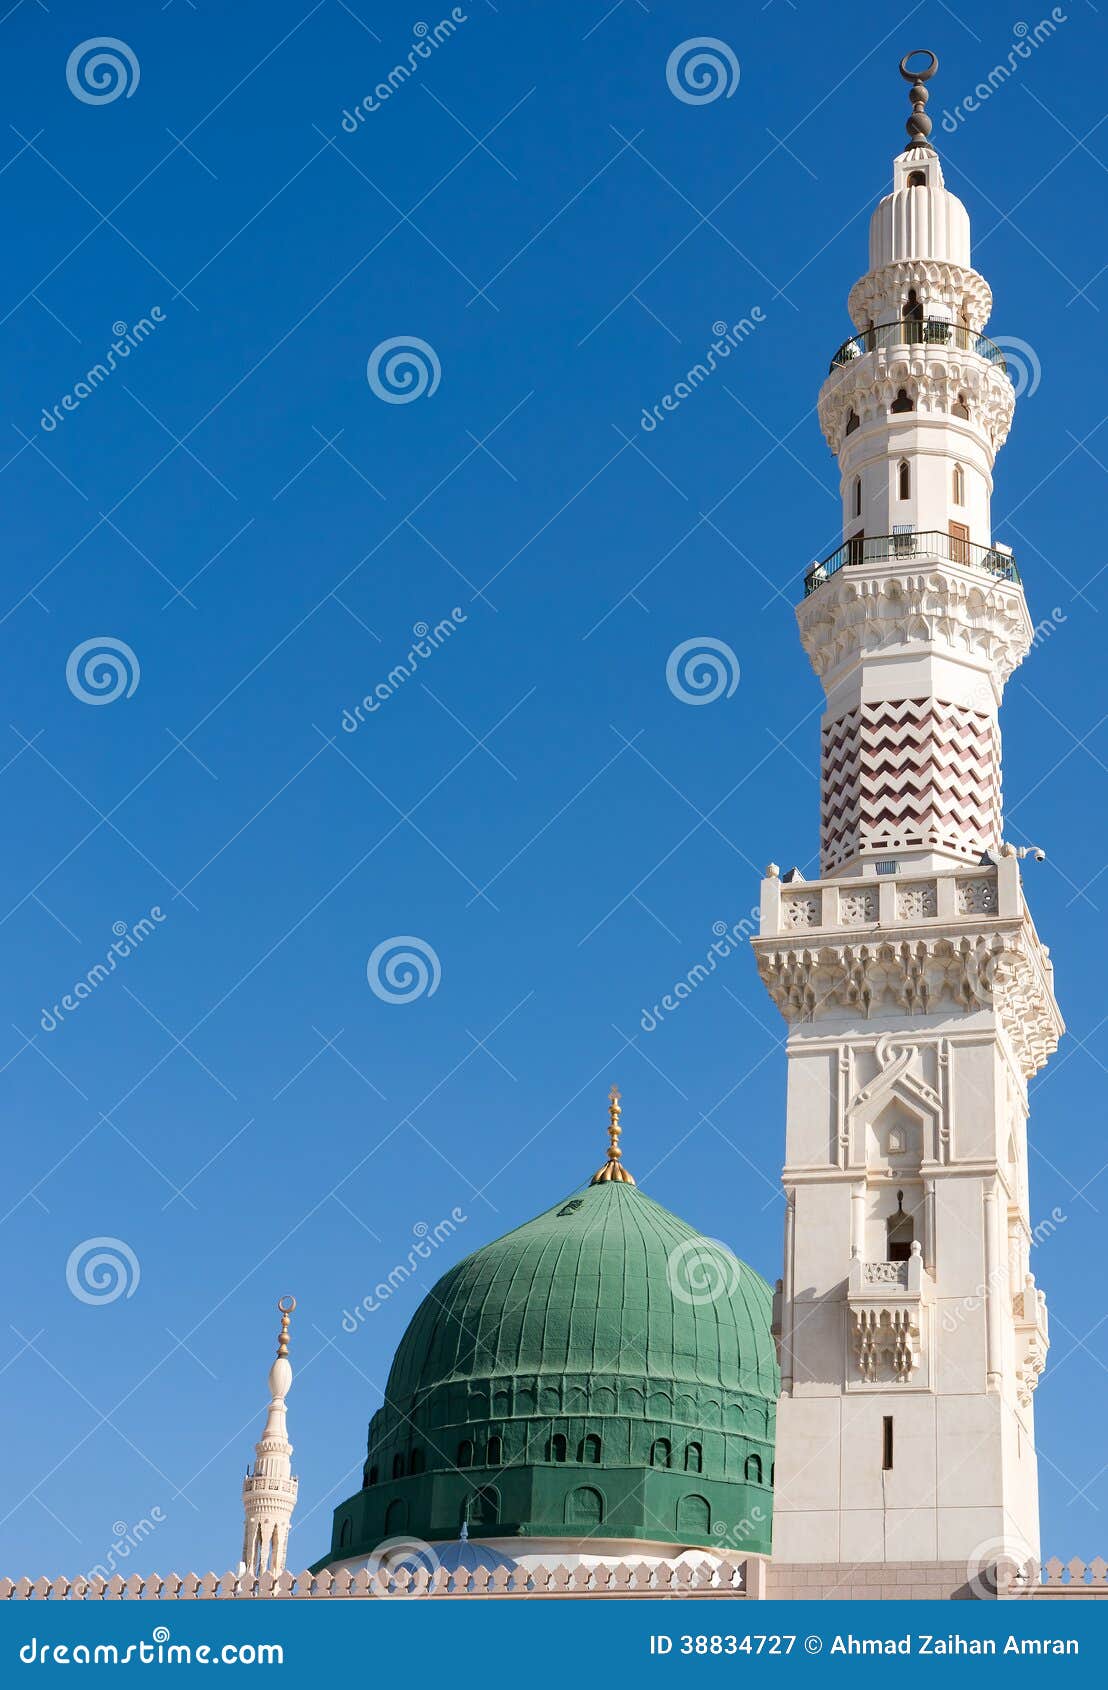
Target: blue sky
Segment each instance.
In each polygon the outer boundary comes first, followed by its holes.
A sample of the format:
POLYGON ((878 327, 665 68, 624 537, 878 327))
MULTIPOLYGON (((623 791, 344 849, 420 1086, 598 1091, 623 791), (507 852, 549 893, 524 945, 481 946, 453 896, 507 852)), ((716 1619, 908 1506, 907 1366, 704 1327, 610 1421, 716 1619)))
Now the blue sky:
POLYGON ((442 13, 337 0, 44 7, 23 0, 1 19, 11 131, 1 145, 4 565, 0 651, 6 690, 0 1063, 7 1177, 0 1237, 6 1316, 2 1571, 78 1573, 103 1560, 119 1527, 162 1516, 140 1559, 162 1570, 230 1566, 239 1552, 241 1475, 260 1427, 279 1294, 294 1292, 292 1426, 302 1490, 291 1559, 303 1565, 327 1544, 331 1505, 354 1487, 391 1354, 422 1292, 419 1278, 347 1334, 341 1321, 431 1226, 466 1215, 425 1276, 552 1203, 600 1161, 609 1083, 623 1086, 626 1160, 655 1198, 778 1276, 785 1033, 743 947, 651 1034, 640 1017, 754 906, 767 860, 815 868, 819 691, 797 641, 792 607, 805 566, 839 541, 837 478, 813 411, 908 113, 897 58, 924 42, 942 57, 931 104, 949 185, 965 199, 996 304, 990 333, 1028 342, 1040 371, 998 465, 994 528, 1018 553, 1034 618, 1055 625, 1010 686, 1003 717, 1009 837, 1049 850, 1027 882, 1072 1030, 1033 1092, 1032 1221, 1065 1215, 1034 1264, 1050 1298, 1054 1350, 1037 1402, 1046 1552, 1106 1551, 1103 1087, 1108 1058, 1096 957, 1103 954, 1108 733, 1102 706, 1106 584, 1099 533, 1108 437, 1093 358, 1104 323, 1102 16, 1082 0, 978 112, 941 124, 1038 16, 992 5, 841 6, 468 2, 464 19, 380 108, 342 122, 442 13), (730 697, 692 709, 665 685, 670 651, 705 635, 734 649, 742 677, 730 697), (669 53, 692 35, 725 39, 741 67, 731 96, 690 105, 666 86, 669 53), (67 1288, 70 1253, 99 1236, 124 1240, 139 1265, 132 1294, 93 1306, 67 1288), (370 991, 366 960, 398 935, 431 948, 437 989, 398 1005, 370 991), (727 322, 762 317, 722 372, 648 434, 640 424, 727 322), (98 33, 127 43, 129 94, 78 99, 65 75, 72 49, 98 33), (69 654, 103 636, 123 644, 124 695, 94 707, 66 683, 69 654), (420 342, 428 393, 391 404, 366 379, 373 349, 399 337, 420 342), (42 1017, 144 917, 151 930, 76 1009, 45 1031, 42 1017), (454 626, 351 733, 342 718, 406 659, 416 624, 454 626), (142 318, 150 325, 85 398, 76 384, 142 318))

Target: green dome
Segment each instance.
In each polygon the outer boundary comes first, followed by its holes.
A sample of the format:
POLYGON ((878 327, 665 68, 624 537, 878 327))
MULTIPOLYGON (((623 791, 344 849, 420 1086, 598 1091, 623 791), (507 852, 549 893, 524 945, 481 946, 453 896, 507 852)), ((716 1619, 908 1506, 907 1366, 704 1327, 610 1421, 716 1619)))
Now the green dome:
POLYGON ((590 1186, 458 1263, 440 1279, 419 1307, 395 1355, 382 1407, 371 1420, 362 1490, 336 1508, 330 1561, 370 1552, 387 1537, 455 1538, 463 1520, 491 1537, 623 1538, 769 1551, 774 1422, 779 1377, 771 1324, 771 1289, 757 1273, 652 1200, 620 1174, 590 1186))

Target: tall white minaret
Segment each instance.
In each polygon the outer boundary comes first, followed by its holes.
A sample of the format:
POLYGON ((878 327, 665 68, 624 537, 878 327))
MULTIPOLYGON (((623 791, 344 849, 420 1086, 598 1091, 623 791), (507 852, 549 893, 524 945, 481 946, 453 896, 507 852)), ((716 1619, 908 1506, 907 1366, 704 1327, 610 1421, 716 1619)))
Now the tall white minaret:
POLYGON ((295 1297, 284 1297, 278 1304, 281 1320, 277 1354, 269 1372, 268 1381, 271 1396, 262 1437, 255 1447, 255 1460, 244 1481, 242 1495, 245 1518, 241 1571, 254 1575, 265 1573, 278 1574, 285 1570, 291 1518, 297 1500, 298 1480, 291 1472, 292 1445, 287 1441, 286 1398, 293 1378, 288 1356, 290 1316, 296 1307, 295 1297))
POLYGON ((912 87, 908 147, 894 162, 894 186, 871 216, 868 268, 848 297, 856 334, 837 351, 819 397, 819 419, 842 472, 843 546, 808 573, 798 615, 802 643, 823 686, 821 880, 767 870, 756 951, 761 976, 789 1025, 784 1267, 776 1308, 783 1385, 777 1423, 773 1558, 787 1563, 948 1562, 953 1566, 1039 1554, 1033 1394, 1048 1346, 1046 1303, 1030 1272, 1026 1082, 1046 1061, 1062 1033, 1049 958, 1027 911, 1016 850, 1003 842, 998 712, 1005 681, 1029 650, 1034 632, 1013 555, 991 537, 992 464, 1010 426, 1015 396, 1000 349, 983 335, 992 294, 971 263, 968 212, 945 187, 925 108, 936 56, 918 52, 900 64, 912 87))

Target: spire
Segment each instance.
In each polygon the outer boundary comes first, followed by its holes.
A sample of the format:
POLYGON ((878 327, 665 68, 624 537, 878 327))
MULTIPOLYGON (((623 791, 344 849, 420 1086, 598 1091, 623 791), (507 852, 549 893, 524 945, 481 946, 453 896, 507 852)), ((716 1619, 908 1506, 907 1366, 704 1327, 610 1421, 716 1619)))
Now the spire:
POLYGON ((929 49, 917 49, 909 52, 900 61, 900 74, 912 85, 909 95, 912 106, 912 114, 906 124, 909 139, 908 148, 922 147, 932 151, 929 139, 932 128, 932 123, 925 110, 928 99, 928 92, 924 85, 935 73, 938 67, 938 56, 929 49), (928 61, 922 68, 910 69, 910 60, 922 58, 928 61))
POLYGON ((622 1164, 622 1154, 619 1144, 622 1129, 620 1124, 621 1108, 620 1100, 621 1094, 617 1086, 612 1085, 609 1095, 609 1143, 606 1162, 593 1177, 590 1183, 594 1185, 614 1181, 635 1185, 634 1178, 622 1164))
POLYGON ((294 1296, 282 1297, 277 1306, 281 1321, 276 1357, 269 1371, 268 1382, 271 1398, 261 1439, 255 1446, 255 1463, 243 1482, 242 1497, 245 1517, 244 1540, 240 1572, 278 1574, 285 1569, 291 1517, 297 1499, 298 1479, 291 1474, 292 1447, 287 1438, 286 1400, 293 1376, 288 1356, 290 1316, 297 1306, 294 1296))

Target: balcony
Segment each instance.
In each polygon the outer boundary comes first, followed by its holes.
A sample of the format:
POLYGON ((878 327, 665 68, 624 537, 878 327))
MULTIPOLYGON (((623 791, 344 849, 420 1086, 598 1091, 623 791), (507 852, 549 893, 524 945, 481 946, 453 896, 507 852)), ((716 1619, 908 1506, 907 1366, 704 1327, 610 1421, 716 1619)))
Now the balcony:
POLYGON ((908 1261, 865 1261, 856 1256, 850 1260, 847 1294, 854 1354, 861 1386, 885 1383, 911 1384, 919 1378, 923 1354, 924 1310, 931 1299, 931 1280, 923 1265, 920 1243, 914 1241, 908 1261))
POLYGON ((845 341, 839 348, 830 363, 829 374, 875 349, 916 345, 945 346, 974 353, 1006 372, 1006 363, 1002 349, 986 337, 957 323, 935 318, 918 320, 898 320, 877 325, 845 341))
POLYGON ((1021 579, 1014 557, 1007 548, 982 546, 941 531, 935 530, 860 537, 849 539, 827 557, 813 565, 804 577, 805 598, 816 591, 841 568, 891 560, 931 559, 953 563, 980 570, 995 578, 1019 584, 1021 579))

